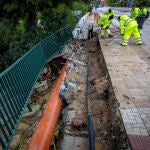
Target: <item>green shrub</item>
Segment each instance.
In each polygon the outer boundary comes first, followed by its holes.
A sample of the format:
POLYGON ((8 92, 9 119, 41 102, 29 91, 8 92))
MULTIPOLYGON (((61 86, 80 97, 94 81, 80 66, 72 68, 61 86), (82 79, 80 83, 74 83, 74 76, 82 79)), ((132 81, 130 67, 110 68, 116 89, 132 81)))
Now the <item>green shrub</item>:
POLYGON ((41 21, 40 24, 32 27, 29 27, 28 20, 28 15, 29 14, 25 13, 23 18, 18 20, 18 21, 11 23, 11 21, 12 20, 3 18, 0 22, 0 41, 1 39, 0 48, 0 73, 4 70, 30 49, 36 44, 43 39, 47 37, 52 33, 56 31, 61 28, 66 27, 64 26, 70 25, 73 27, 75 26, 79 18, 78 19, 74 16, 74 12, 72 11, 81 10, 83 15, 85 14, 92 8, 82 2, 73 2, 71 8, 64 4, 58 4, 56 8, 46 8, 46 6, 43 10, 39 10, 39 12, 37 12, 37 16, 36 19, 41 21))

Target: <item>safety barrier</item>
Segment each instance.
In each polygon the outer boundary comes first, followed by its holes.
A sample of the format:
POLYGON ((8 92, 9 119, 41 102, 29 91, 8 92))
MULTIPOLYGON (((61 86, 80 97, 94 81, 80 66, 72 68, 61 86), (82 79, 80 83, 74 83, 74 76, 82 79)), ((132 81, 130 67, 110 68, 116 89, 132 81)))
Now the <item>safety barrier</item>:
POLYGON ((0 149, 7 149, 12 139, 18 125, 23 114, 25 108, 26 108, 33 90, 36 82, 45 64, 51 59, 58 54, 60 54, 62 49, 63 44, 72 37, 72 30, 69 26, 63 29, 62 29, 51 35, 47 38, 43 40, 36 45, 23 56, 3 72, 0 75, 0 140, 1 146, 0 144, 0 149))

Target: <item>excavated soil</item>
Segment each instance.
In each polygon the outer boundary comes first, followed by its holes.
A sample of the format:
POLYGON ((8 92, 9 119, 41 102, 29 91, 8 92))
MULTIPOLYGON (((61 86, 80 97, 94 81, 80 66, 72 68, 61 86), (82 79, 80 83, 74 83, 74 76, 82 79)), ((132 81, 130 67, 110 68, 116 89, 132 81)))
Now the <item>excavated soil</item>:
POLYGON ((90 70, 91 88, 91 93, 90 106, 92 114, 95 138, 95 148, 104 150, 105 149, 111 149, 109 150, 116 149, 114 150, 119 149, 117 150, 124 149, 128 149, 128 142, 126 136, 126 134, 124 128, 118 108, 118 104, 116 101, 115 96, 113 92, 113 90, 111 86, 111 82, 109 79, 109 75, 107 71, 107 66, 106 68, 105 62, 103 58, 103 53, 102 55, 101 50, 97 36, 89 41, 86 42, 86 49, 88 52, 88 62, 90 70))

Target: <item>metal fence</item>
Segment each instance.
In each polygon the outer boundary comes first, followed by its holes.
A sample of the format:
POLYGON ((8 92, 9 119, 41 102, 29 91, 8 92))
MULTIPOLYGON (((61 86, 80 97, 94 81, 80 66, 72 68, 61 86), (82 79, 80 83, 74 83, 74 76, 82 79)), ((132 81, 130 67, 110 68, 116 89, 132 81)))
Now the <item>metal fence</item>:
POLYGON ((23 56, 19 59, 12 65, 3 72, 0 75, 0 144, 1 142, 0 149, 8 149, 8 147, 12 139, 18 125, 23 114, 25 108, 26 108, 33 90, 36 82, 44 66, 48 61, 50 59, 54 56, 60 53, 65 42, 71 38, 72 38, 72 30, 69 26, 65 28, 58 31, 47 38, 43 40, 36 45, 23 56))

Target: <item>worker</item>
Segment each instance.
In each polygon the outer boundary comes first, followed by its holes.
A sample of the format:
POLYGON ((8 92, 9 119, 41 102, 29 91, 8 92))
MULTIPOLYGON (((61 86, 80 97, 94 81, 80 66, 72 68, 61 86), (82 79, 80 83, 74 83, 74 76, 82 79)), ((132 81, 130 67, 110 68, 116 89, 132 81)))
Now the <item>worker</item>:
POLYGON ((142 3, 139 8, 140 8, 138 18, 137 16, 138 29, 140 34, 142 34, 142 31, 145 20, 146 19, 149 17, 149 13, 147 9, 144 7, 145 3, 143 1, 143 5, 142 3))
MULTIPOLYGON (((109 17, 113 16, 111 17, 114 18, 114 10, 110 9, 108 11, 104 12, 104 15, 108 15, 109 17)), ((112 20, 111 19, 111 21, 112 21, 112 20)))
POLYGON ((107 15, 105 15, 101 17, 98 22, 98 26, 99 24, 101 28, 101 38, 104 38, 104 34, 105 30, 107 31, 109 39, 110 38, 114 37, 112 36, 114 35, 111 35, 110 27, 112 19, 113 19, 113 16, 108 17, 110 16, 107 15))
POLYGON ((121 43, 122 46, 127 46, 130 36, 133 35, 135 39, 137 44, 139 45, 143 43, 142 42, 140 35, 138 31, 138 25, 136 21, 130 18, 126 15, 121 15, 123 16, 120 16, 117 18, 120 24, 120 31, 121 35, 125 36, 124 37, 123 41, 121 43))
POLYGON ((136 20, 139 14, 140 9, 138 8, 140 7, 133 6, 131 12, 130 18, 136 20))
POLYGON ((103 7, 104 7, 104 0, 101 0, 100 2, 100 6, 103 7))

